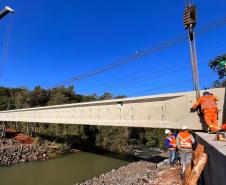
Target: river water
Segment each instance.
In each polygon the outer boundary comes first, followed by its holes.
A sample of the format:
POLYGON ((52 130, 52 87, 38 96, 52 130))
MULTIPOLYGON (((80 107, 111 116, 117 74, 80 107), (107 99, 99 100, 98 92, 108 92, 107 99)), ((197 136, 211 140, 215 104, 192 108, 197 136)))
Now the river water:
POLYGON ((79 152, 75 153, 58 158, 45 161, 38 161, 21 164, 17 164, 9 167, 0 167, 0 185, 72 185, 78 182, 81 182, 93 177, 120 167, 121 166, 128 164, 128 162, 120 159, 114 158, 107 156, 101 155, 85 152, 79 152))

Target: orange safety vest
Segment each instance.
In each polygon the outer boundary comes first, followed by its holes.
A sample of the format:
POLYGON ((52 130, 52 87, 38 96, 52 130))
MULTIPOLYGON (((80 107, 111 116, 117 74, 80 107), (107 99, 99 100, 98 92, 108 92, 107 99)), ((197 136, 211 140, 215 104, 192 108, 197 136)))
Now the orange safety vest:
POLYGON ((167 138, 170 142, 168 143, 174 147, 171 148, 176 148, 176 140, 174 136, 170 137, 167 137, 167 138))
POLYGON ((216 103, 217 99, 216 97, 212 95, 207 95, 209 96, 203 96, 198 100, 198 104, 199 102, 201 105, 201 109, 203 110, 207 109, 216 108, 217 110, 217 105, 216 103))
POLYGON ((192 148, 192 143, 190 135, 190 133, 186 131, 181 131, 183 132, 179 132, 178 136, 179 138, 180 148, 192 149, 190 148, 192 148))

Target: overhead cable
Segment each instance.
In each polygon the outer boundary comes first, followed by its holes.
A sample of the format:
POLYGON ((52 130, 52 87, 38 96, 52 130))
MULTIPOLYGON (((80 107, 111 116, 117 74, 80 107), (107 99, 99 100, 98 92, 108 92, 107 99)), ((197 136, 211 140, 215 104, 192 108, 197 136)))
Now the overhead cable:
MULTIPOLYGON (((155 88, 151 88, 140 91, 133 93, 128 94, 128 96, 132 96, 138 94, 144 93, 146 92, 150 92, 155 90, 164 89, 170 87, 176 86, 180 84, 191 82, 191 79, 184 79, 186 80, 179 81, 169 84, 160 86, 155 88)), ((213 73, 208 73, 208 74, 201 76, 200 79, 203 79, 208 77, 211 76, 216 75, 213 73)))
MULTIPOLYGON (((122 65, 126 64, 144 56, 173 46, 186 40, 187 39, 187 35, 186 34, 182 34, 182 35, 176 37, 165 42, 163 42, 156 46, 139 51, 136 52, 128 57, 110 64, 96 69, 92 71, 88 72, 82 74, 69 79, 55 85, 56 86, 61 86, 72 83, 73 82, 88 78, 104 72, 109 71, 122 65)), ((222 25, 226 24, 226 16, 223 17, 209 23, 205 26, 197 30, 197 35, 200 35, 213 30, 222 25)))
MULTIPOLYGON (((86 91, 97 89, 98 90, 108 90, 112 88, 123 88, 131 85, 135 85, 139 82, 152 81, 157 80, 155 79, 165 78, 171 74, 172 73, 176 73, 174 72, 185 70, 190 63, 186 62, 188 63, 181 63, 178 65, 173 66, 173 69, 169 69, 168 66, 161 68, 161 70, 156 70, 150 72, 150 73, 143 75, 145 74, 141 74, 137 75, 136 76, 123 81, 115 81, 104 83, 101 84, 91 88, 90 86, 87 90, 87 86, 86 88, 86 91)), ((204 63, 207 61, 203 60, 202 62, 199 62, 199 65, 204 63)))

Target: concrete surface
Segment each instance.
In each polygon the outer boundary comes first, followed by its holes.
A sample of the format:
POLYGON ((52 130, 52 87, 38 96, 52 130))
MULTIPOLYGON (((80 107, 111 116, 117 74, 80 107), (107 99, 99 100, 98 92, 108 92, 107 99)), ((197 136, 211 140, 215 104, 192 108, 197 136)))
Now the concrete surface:
MULTIPOLYGON (((196 101, 195 92, 183 92, 181 93, 177 93, 147 96, 112 100, 70 104, 53 106, 40 107, 36 108, 2 111, 0 113, 0 121, 35 122, 51 123, 74 124, 96 125, 115 126, 138 127, 163 128, 180 128, 184 125, 187 125, 189 129, 198 130, 203 129, 202 120, 196 113, 190 113, 190 108, 196 101)), ((219 121, 221 124, 225 105, 224 103, 225 97, 225 88, 210 89, 210 91, 219 98, 218 106, 219 108, 219 121)))
POLYGON ((199 132, 196 132, 195 135, 196 139, 196 143, 199 143, 204 145, 205 147, 205 151, 208 155, 208 160, 201 178, 200 184, 203 185, 225 185, 226 183, 226 141, 216 141, 215 138, 215 134, 211 134, 199 132))

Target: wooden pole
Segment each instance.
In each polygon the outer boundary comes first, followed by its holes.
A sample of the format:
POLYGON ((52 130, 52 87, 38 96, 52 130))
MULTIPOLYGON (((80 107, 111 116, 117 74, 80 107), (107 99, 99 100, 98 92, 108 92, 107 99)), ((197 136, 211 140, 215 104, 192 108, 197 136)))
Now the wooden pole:
POLYGON ((197 185, 198 180, 204 168, 206 163, 207 163, 207 158, 208 158, 206 153, 203 153, 199 158, 198 162, 196 163, 198 164, 194 166, 192 170, 190 175, 187 180, 187 185, 197 185))

